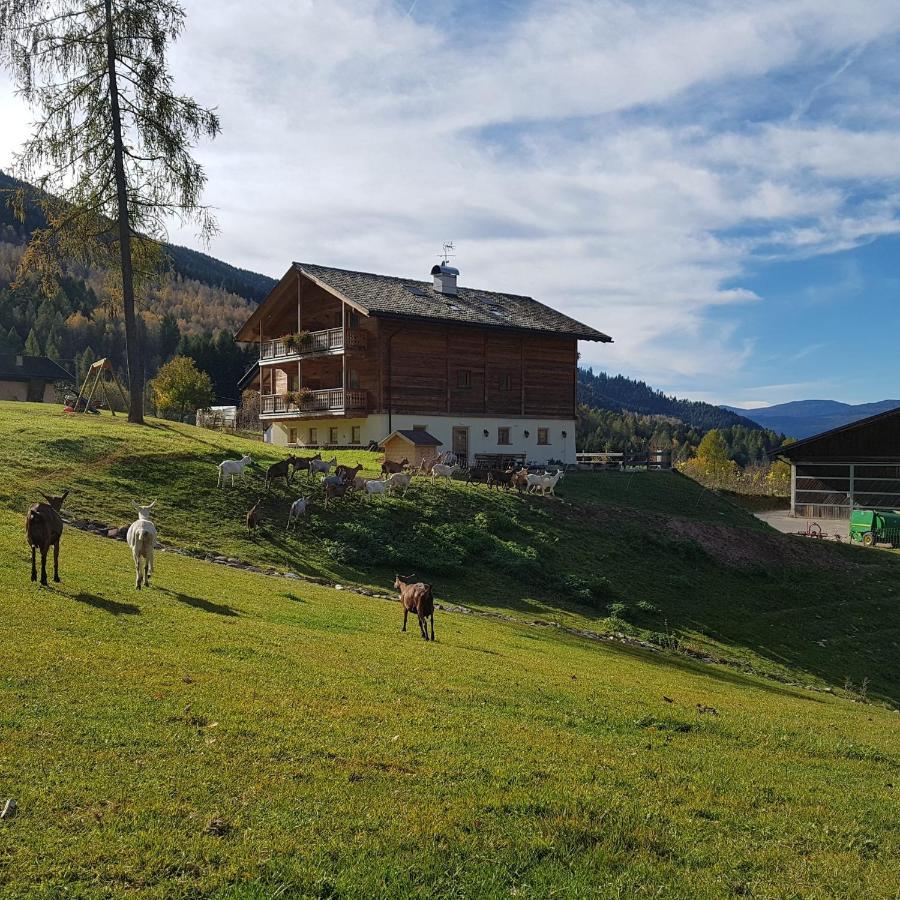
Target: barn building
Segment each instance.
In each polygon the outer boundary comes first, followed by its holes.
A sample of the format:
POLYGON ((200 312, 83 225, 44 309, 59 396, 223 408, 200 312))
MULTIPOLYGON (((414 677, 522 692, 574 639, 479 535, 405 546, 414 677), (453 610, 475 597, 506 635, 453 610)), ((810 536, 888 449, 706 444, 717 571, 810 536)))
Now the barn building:
POLYGON ((273 443, 301 447, 369 446, 392 436, 391 450, 400 448, 409 433, 427 433, 441 450, 450 450, 468 462, 477 454, 521 454, 535 463, 575 462, 576 401, 578 340, 608 342, 612 338, 529 297, 469 288, 457 285, 458 270, 445 264, 435 266, 428 282, 295 262, 236 335, 236 341, 258 343, 259 359, 239 385, 261 393, 261 415, 273 443))
POLYGON ((777 454, 786 458, 791 464, 791 515, 821 518, 849 518, 852 508, 892 510, 900 508, 900 407, 805 439, 780 449, 777 454))

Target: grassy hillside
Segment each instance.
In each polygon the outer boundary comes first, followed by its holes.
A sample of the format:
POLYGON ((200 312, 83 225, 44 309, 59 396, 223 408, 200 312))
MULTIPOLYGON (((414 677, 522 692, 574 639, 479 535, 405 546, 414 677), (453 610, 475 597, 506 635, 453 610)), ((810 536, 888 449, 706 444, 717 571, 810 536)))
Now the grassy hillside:
MULTIPOLYGON (((220 554, 333 582, 385 588, 396 570, 433 581, 439 599, 490 613, 639 638, 802 684, 867 690, 869 697, 900 700, 898 594, 899 559, 890 554, 809 542, 772 533, 748 513, 674 473, 570 475, 559 484, 560 500, 491 493, 484 487, 416 482, 406 498, 350 499, 323 510, 320 489, 302 478, 293 491, 277 485, 265 498, 269 529, 250 540, 243 525, 244 513, 263 491, 258 473, 233 489, 217 490, 215 463, 246 450, 266 464, 280 457, 278 449, 164 421, 139 429, 108 417, 67 418, 55 407, 0 403, 0 454, 8 462, 0 490, 0 505, 21 513, 41 488, 70 489, 69 516, 122 526, 133 518, 129 501, 158 499, 155 518, 162 540, 201 554, 220 554), (313 499, 313 512, 295 536, 283 532, 288 503, 302 491, 313 499)), ((373 473, 377 458, 361 451, 339 454, 344 461, 364 461, 373 473)))
MULTIPOLYGON (((17 816, 0 822, 0 893, 5 897, 431 897, 663 896, 679 898, 764 897, 896 897, 900 891, 897 714, 660 654, 579 640, 553 630, 438 612, 434 645, 400 632, 400 608, 393 603, 284 579, 268 578, 162 553, 153 589, 135 593, 127 550, 123 544, 69 530, 65 536, 61 586, 46 589, 30 584, 19 516, 0 511, 0 647, 0 796, 17 799, 17 816)), ((110 508, 134 486, 113 463, 113 429, 101 422, 89 446, 97 461, 77 481, 83 504, 98 467, 109 466, 110 508)), ((71 476, 76 465, 57 444, 53 477, 71 476)), ((165 433, 173 457, 187 454, 187 437, 165 433)), ((140 462, 147 475, 161 456, 140 462)), ((32 477, 20 460, 17 477, 32 477)))

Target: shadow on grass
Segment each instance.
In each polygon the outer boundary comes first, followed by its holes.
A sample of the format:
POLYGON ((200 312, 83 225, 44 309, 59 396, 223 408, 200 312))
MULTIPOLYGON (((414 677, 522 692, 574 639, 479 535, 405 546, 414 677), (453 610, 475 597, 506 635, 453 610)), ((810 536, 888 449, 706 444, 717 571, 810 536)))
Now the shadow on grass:
POLYGON ((280 596, 292 601, 300 603, 307 603, 310 602, 300 597, 293 593, 289 592, 283 592, 280 596))
POLYGON ((128 603, 122 603, 87 593, 81 592, 72 596, 73 600, 107 612, 113 615, 137 615, 141 613, 141 609, 134 604, 128 603))
POLYGON ((160 591, 173 597, 176 601, 200 610, 210 613, 224 616, 235 617, 239 617, 240 613, 231 607, 225 604, 220 604, 200 598, 173 591, 163 588, 159 588, 160 591))

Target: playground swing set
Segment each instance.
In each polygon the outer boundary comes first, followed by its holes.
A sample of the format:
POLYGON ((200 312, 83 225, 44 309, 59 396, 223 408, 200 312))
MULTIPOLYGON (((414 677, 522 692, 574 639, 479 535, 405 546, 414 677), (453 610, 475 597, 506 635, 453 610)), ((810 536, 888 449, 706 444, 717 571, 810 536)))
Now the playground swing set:
POLYGON ((64 411, 69 414, 86 413, 99 414, 100 410, 94 402, 94 397, 99 387, 112 416, 117 415, 110 399, 109 389, 110 385, 114 385, 123 402, 124 410, 128 410, 129 404, 123 389, 108 358, 101 358, 92 364, 85 376, 84 382, 75 401, 65 407, 64 411))

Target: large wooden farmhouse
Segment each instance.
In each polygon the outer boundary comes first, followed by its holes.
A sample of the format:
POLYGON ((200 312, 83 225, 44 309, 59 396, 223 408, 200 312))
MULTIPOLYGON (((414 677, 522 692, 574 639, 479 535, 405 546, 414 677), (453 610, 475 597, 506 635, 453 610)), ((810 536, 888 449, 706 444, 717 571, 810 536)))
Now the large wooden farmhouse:
POLYGON ((451 450, 466 461, 480 453, 524 454, 530 462, 574 461, 578 340, 610 342, 610 337, 530 298, 457 286, 457 270, 447 265, 434 266, 429 283, 295 262, 236 335, 237 341, 259 343, 260 361, 242 380, 241 388, 254 387, 262 394, 262 415, 273 443, 312 447, 362 446, 383 441, 396 432, 424 432, 436 439, 438 451, 451 450))

